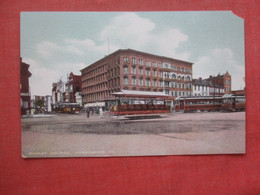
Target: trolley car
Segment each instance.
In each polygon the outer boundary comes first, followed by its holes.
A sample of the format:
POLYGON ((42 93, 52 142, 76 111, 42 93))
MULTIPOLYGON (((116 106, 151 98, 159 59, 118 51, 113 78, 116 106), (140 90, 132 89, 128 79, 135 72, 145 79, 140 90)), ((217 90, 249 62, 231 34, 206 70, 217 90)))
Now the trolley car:
POLYGON ((69 114, 79 113, 80 107, 81 106, 77 103, 72 103, 62 102, 58 102, 55 106, 55 110, 56 112, 65 113, 71 113, 69 114))
POLYGON ((219 111, 221 110, 222 102, 222 97, 218 96, 212 97, 214 96, 190 96, 186 97, 177 97, 175 100, 175 111, 178 112, 185 112, 204 111, 219 111))
POLYGON ((171 111, 170 107, 167 103, 168 96, 164 94, 161 92, 155 92, 139 91, 123 90, 120 92, 116 92, 112 94, 116 97, 115 105, 111 105, 110 109, 110 113, 111 113, 115 115, 136 115, 157 114, 170 113, 171 111))
POLYGON ((245 96, 238 96, 231 94, 227 94, 222 97, 222 106, 221 106, 223 111, 245 111, 246 105, 246 100, 245 96))

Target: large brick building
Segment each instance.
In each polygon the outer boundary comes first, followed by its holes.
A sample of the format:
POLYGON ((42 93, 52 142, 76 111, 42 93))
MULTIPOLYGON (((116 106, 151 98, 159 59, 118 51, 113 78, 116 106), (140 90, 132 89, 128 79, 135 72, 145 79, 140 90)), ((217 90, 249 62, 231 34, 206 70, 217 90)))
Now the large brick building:
POLYGON ((31 104, 30 88, 29 85, 29 78, 32 75, 29 70, 30 65, 23 62, 22 63, 22 58, 20 58, 20 84, 21 102, 21 115, 30 114, 31 104))
POLYGON ((192 63, 167 57, 151 54, 130 49, 120 49, 113 53, 92 64, 81 70, 82 76, 82 85, 83 103, 88 103, 100 101, 107 102, 114 99, 112 93, 122 90, 128 90, 151 91, 155 92, 160 91, 172 97, 173 100, 177 96, 192 95, 192 63))

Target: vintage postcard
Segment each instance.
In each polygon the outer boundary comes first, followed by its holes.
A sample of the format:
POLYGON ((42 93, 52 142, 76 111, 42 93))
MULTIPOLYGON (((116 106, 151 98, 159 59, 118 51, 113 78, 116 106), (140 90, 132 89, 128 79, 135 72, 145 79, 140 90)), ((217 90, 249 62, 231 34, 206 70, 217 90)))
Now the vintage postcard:
POLYGON ((244 20, 229 11, 194 11, 192 12, 22 12, 20 17, 21 21, 21 46, 20 50, 21 88, 21 122, 22 156, 26 158, 67 157, 149 156, 158 155, 231 154, 245 154, 245 89, 244 20))

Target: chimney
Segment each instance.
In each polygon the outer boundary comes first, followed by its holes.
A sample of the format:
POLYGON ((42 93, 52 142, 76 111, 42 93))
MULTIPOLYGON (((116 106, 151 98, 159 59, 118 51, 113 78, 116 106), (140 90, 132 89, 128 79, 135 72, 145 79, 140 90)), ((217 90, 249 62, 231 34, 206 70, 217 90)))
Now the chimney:
POLYGON ((202 80, 202 77, 199 77, 199 80, 202 80))
POLYGON ((212 75, 210 75, 210 80, 212 77, 212 75))

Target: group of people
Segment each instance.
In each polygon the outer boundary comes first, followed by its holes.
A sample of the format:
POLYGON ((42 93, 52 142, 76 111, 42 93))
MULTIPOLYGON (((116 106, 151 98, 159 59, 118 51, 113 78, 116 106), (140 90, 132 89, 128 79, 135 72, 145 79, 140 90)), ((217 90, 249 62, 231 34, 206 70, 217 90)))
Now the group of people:
POLYGON ((87 118, 89 118, 90 114, 90 112, 91 112, 93 116, 95 109, 96 111, 100 116, 101 118, 103 115, 103 111, 102 107, 97 108, 99 107, 95 108, 86 107, 87 118))

